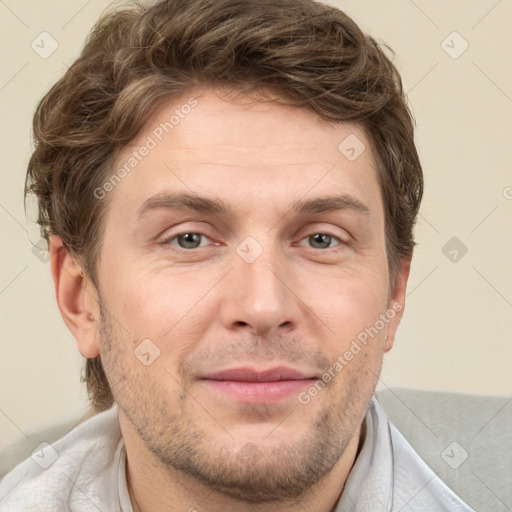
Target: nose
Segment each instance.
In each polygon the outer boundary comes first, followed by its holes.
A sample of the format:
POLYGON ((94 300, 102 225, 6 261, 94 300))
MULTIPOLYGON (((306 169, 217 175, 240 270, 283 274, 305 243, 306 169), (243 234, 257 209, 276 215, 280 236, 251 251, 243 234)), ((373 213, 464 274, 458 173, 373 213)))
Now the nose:
POLYGON ((288 333, 297 328, 298 320, 302 314, 300 300, 292 288, 292 272, 283 255, 277 251, 266 248, 260 256, 254 261, 249 263, 237 254, 234 257, 234 267, 228 275, 228 281, 224 284, 225 288, 221 309, 221 319, 223 324, 227 329, 258 336, 288 333))

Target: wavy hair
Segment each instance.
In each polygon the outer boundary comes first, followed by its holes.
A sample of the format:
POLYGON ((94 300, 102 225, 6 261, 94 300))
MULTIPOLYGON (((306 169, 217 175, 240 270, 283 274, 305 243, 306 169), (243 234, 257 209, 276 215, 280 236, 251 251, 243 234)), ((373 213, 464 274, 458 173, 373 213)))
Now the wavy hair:
MULTIPOLYGON (((414 247, 413 230, 423 191, 422 170, 414 142, 414 124, 399 73, 382 45, 363 33, 354 21, 341 10, 313 0, 165 0, 148 3, 134 2, 105 13, 94 26, 79 57, 40 102, 34 116, 33 128, 35 148, 28 165, 25 194, 34 193, 38 200, 38 219, 44 239, 55 233, 81 264, 96 285, 96 270, 103 234, 103 215, 108 202, 95 197, 94 190, 102 185, 119 151, 135 138, 149 117, 166 101, 199 86, 217 87, 236 92, 270 94, 282 103, 309 109, 327 121, 356 123, 363 128, 372 146, 385 209, 386 247, 391 283, 396 275, 400 258, 410 258, 414 247)), ((84 377, 94 411, 101 411, 113 405, 113 398, 99 357, 87 360, 84 377)))

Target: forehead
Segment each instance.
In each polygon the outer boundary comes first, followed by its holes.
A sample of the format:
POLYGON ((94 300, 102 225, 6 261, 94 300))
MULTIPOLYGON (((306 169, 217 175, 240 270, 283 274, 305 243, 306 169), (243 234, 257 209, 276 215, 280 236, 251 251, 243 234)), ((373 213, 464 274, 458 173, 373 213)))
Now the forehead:
POLYGON ((284 105, 275 101, 263 101, 250 97, 237 97, 236 101, 226 98, 216 90, 197 89, 189 94, 168 101, 147 122, 139 135, 119 156, 113 170, 123 168, 128 171, 112 192, 113 203, 119 208, 136 212, 153 196, 168 191, 190 192, 224 198, 236 206, 241 214, 245 208, 271 205, 277 210, 283 202, 295 203, 302 198, 325 197, 327 193, 349 195, 369 206, 372 216, 382 216, 382 206, 374 160, 368 139, 360 126, 347 123, 329 124, 308 110, 284 105))

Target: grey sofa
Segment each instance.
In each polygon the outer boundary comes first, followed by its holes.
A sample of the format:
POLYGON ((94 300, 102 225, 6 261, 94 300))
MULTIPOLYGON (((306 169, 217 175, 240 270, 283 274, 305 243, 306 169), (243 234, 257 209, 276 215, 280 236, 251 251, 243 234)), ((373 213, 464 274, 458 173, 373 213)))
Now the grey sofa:
POLYGON ((378 399, 398 429, 438 476, 468 504, 478 512, 512 512, 512 397, 483 396, 404 389, 387 389, 377 393, 378 399))

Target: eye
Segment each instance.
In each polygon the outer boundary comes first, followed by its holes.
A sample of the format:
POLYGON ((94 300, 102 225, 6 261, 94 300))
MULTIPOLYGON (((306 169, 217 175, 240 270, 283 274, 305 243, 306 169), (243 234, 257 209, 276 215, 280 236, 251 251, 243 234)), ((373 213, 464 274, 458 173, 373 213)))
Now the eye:
POLYGON ((327 249, 332 247, 331 242, 337 242, 337 245, 341 245, 342 241, 337 237, 330 235, 326 233, 315 233, 308 236, 303 239, 308 241, 314 249, 327 249))
POLYGON ((181 249, 188 250, 197 248, 206 245, 201 243, 204 239, 210 240, 206 235, 196 232, 186 232, 174 236, 165 241, 164 244, 177 245, 181 249))
MULTIPOLYGON (((198 232, 186 232, 175 235, 162 243, 172 245, 183 250, 193 250, 208 245, 208 241, 212 242, 205 234, 198 232)), ((310 235, 302 239, 300 245, 304 245, 303 241, 307 241, 313 249, 329 249, 335 246, 342 245, 343 241, 339 238, 333 235, 326 233, 319 232, 310 235)))

